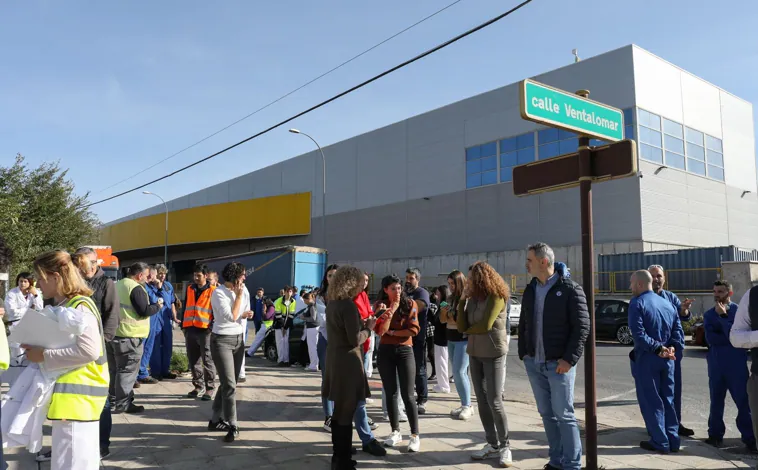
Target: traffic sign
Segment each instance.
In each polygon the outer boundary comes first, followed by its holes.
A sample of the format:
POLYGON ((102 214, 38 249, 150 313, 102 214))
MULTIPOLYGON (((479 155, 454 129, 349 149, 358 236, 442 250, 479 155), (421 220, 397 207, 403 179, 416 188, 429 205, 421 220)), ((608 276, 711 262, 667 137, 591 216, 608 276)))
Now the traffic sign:
MULTIPOLYGON (((522 196, 575 187, 580 184, 580 170, 579 151, 557 157, 528 163, 513 168, 513 190, 515 196, 522 196)), ((590 148, 590 154, 591 178, 593 182, 632 176, 637 173, 637 161, 635 140, 624 140, 611 144, 590 148)))
POLYGON ((527 79, 522 81, 520 89, 520 109, 522 118, 528 120, 578 133, 582 135, 613 142, 624 139, 624 129, 623 112, 619 109, 555 88, 527 79))

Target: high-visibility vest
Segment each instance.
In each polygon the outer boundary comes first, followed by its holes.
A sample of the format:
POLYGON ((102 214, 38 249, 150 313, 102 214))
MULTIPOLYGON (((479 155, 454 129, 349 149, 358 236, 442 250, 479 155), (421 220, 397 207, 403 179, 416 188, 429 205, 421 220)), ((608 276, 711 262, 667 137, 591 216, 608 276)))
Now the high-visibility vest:
POLYGON ((10 358, 9 346, 8 343, 5 328, 2 328, 0 332, 0 370, 7 370, 9 366, 10 358))
POLYGON ((53 387, 53 393, 47 417, 52 420, 85 421, 98 421, 103 410, 108 393, 109 383, 109 375, 100 313, 94 303, 90 298, 82 296, 75 296, 67 302, 66 307, 74 308, 83 303, 91 313, 96 316, 101 340, 99 358, 79 368, 64 374, 57 379, 53 387))
POLYGON ((216 286, 211 286, 204 290, 197 299, 195 296, 195 291, 191 285, 187 288, 186 305, 182 327, 185 328, 192 327, 208 329, 213 317, 212 313, 211 298, 211 293, 215 290, 216 286))
POLYGON ((133 290, 139 288, 143 290, 147 296, 147 292, 144 287, 129 277, 120 280, 116 285, 116 288, 120 305, 119 326, 115 336, 126 338, 145 338, 149 337, 150 323, 149 317, 145 317, 138 315, 133 306, 130 297, 133 290))
MULTIPOLYGON (((290 315, 295 314, 296 302, 293 298, 290 298, 290 303, 288 306, 284 304, 284 298, 280 297, 274 302, 275 314, 275 318, 279 317, 280 318, 290 315)), ((271 326, 272 325, 267 325, 267 328, 271 326)))

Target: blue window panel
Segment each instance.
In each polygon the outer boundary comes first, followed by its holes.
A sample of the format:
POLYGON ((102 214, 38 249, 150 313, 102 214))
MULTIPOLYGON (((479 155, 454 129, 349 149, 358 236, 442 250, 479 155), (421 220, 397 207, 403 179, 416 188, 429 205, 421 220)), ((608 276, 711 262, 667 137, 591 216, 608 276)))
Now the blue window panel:
POLYGON ((724 181, 724 172, 723 168, 718 167, 710 165, 708 165, 708 176, 712 178, 720 181, 724 181))
POLYGON ((713 150, 719 153, 723 153, 722 143, 721 139, 716 138, 709 135, 706 135, 706 147, 711 150, 713 150))
POLYGON ((589 145, 592 146, 601 146, 606 144, 608 142, 598 139, 590 139, 589 145))
POLYGON ((705 149, 701 146, 693 144, 688 142, 686 145, 686 151, 687 157, 696 159, 700 161, 705 161, 705 149))
POLYGON ((702 147, 704 144, 704 135, 703 133, 690 128, 686 126, 685 131, 686 141, 696 144, 702 147))
POLYGON ((663 157, 662 150, 658 148, 648 145, 644 144, 640 144, 640 156, 644 159, 652 162, 659 163, 663 164, 663 157))
POLYGON ((483 158, 479 161, 481 161, 481 171, 497 170, 497 158, 496 156, 492 156, 490 157, 483 158))
POLYGON ((511 153, 501 154, 500 159, 500 163, 501 167, 509 167, 514 166, 518 164, 518 152, 509 152, 511 153))
POLYGON ((467 175, 472 175, 470 174, 478 173, 482 171, 481 165, 482 161, 481 159, 477 160, 467 162, 466 167, 466 171, 467 175))
POLYGON ((559 140, 564 140, 573 138, 578 136, 575 133, 563 130, 559 130, 559 140))
POLYGON ((476 173, 478 174, 468 175, 466 181, 467 181, 466 186, 468 188, 473 188, 478 187, 482 185, 482 174, 480 173, 476 173))
POLYGON ((578 138, 575 138, 567 140, 563 140, 559 142, 559 151, 562 156, 564 154, 576 152, 578 148, 578 138))
POLYGON ((683 126, 680 124, 670 120, 663 118, 663 129, 665 133, 683 139, 683 126))
POLYGON ((540 145, 552 142, 559 140, 559 130, 554 128, 549 129, 545 129, 538 132, 538 144, 540 145))
POLYGON ((518 164, 522 164, 531 162, 535 160, 535 151, 534 147, 530 148, 524 149, 518 151, 518 155, 517 160, 518 160, 518 164))
POLYGON ((517 137, 518 141, 517 145, 519 150, 525 148, 534 147, 534 134, 530 132, 531 133, 524 134, 517 137))
POLYGON ((723 158, 723 154, 720 153, 713 150, 707 149, 707 163, 718 166, 723 168, 724 166, 723 158))
POLYGON ((661 127, 661 118, 657 115, 649 112, 639 108, 638 112, 639 124, 647 127, 652 129, 660 131, 661 127))
POLYGON ((624 122, 625 126, 632 125, 633 125, 634 121, 634 108, 628 108, 623 110, 624 122))
POLYGON ((666 158, 665 160, 665 164, 670 167, 675 168, 682 170, 686 169, 685 157, 682 155, 674 153, 667 151, 665 154, 666 158))
POLYGON ((511 137, 513 138, 504 139, 500 141, 500 152, 503 153, 514 151, 518 149, 518 137, 511 137))
POLYGON ((627 125, 625 128, 624 137, 625 139, 629 139, 633 140, 635 137, 634 130, 634 126, 632 125, 627 125))
POLYGON ((493 171, 489 171, 481 173, 481 177, 482 185, 489 185, 496 184, 497 182, 497 172, 498 171, 494 170, 493 171))
POLYGON ((644 143, 658 147, 662 147, 661 137, 661 133, 657 131, 644 127, 640 127, 639 131, 640 133, 640 142, 644 143))
POLYGON ((678 138, 665 134, 664 139, 665 150, 675 152, 684 155, 684 141, 678 138))
POLYGON ((481 155, 480 152, 480 146, 475 146, 477 147, 473 147, 466 149, 466 160, 469 161, 479 159, 481 155))
POLYGON ((560 155, 559 146, 559 142, 553 142, 545 145, 541 145, 538 149, 538 157, 540 160, 554 157, 560 155))
POLYGON ((492 142, 490 143, 484 144, 480 146, 481 150, 481 157, 485 157, 492 156, 497 154, 497 144, 496 142, 492 142))
POLYGON ((692 173, 704 176, 706 175, 706 167, 704 163, 700 161, 688 158, 687 167, 688 165, 688 171, 692 173))
POLYGON ((503 182, 508 182, 512 181, 512 167, 509 167, 505 168, 501 168, 500 175, 500 181, 503 182))

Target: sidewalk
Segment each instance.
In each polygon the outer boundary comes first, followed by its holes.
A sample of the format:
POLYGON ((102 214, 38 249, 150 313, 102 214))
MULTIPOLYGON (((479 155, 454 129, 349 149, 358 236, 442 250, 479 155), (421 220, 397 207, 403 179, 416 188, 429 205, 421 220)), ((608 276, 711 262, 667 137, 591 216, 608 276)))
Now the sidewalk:
MULTIPOLYGON (((257 468, 261 470, 278 469, 329 469, 331 450, 330 436, 322 429, 323 417, 320 401, 320 374, 305 372, 300 368, 282 369, 270 367, 270 363, 258 356, 248 360, 247 382, 238 387, 238 413, 241 429, 240 438, 233 444, 222 443, 223 434, 206 431, 212 403, 182 397, 192 388, 187 377, 154 385, 144 385, 136 391, 138 404, 147 406, 142 415, 115 415, 111 456, 104 463, 104 469, 163 469, 192 470, 257 468)), ((457 394, 431 394, 426 416, 421 416, 421 453, 407 454, 405 444, 397 450, 389 450, 386 458, 378 458, 359 452, 356 458, 359 468, 382 469, 477 469, 497 467, 497 461, 472 462, 469 453, 483 444, 484 434, 477 416, 468 422, 452 420, 448 412, 457 406, 457 394)), ((600 463, 607 469, 708 469, 753 468, 757 461, 748 456, 715 449, 697 440, 684 440, 681 453, 663 456, 642 451, 637 444, 646 437, 642 423, 601 422, 599 440, 600 463)), ((506 402, 515 469, 542 469, 547 461, 547 446, 541 420, 532 404, 506 402)), ((380 440, 390 432, 389 424, 381 419, 381 383, 375 378, 370 380, 375 400, 369 407, 369 414, 380 426, 376 433, 380 440)), ((29 470, 37 468, 34 457, 24 450, 6 450, 10 470, 29 470)), ((401 426, 407 440, 409 428, 405 424, 401 426)), ((50 464, 42 464, 39 468, 48 469, 50 464)), ((739 449, 739 442, 728 442, 739 449)))

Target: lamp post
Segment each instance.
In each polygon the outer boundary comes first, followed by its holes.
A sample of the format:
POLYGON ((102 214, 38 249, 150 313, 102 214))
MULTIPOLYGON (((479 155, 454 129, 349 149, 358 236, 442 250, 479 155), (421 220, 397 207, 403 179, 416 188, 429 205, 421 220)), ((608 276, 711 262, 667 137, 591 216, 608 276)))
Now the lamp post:
POLYGON ((293 128, 288 131, 294 134, 299 134, 308 137, 317 147, 321 155, 322 161, 322 172, 323 176, 322 189, 322 248, 326 249, 326 178, 326 164, 323 150, 316 140, 309 135, 297 129, 293 128))
POLYGON ((152 195, 158 198, 163 202, 165 210, 165 233, 164 256, 164 264, 168 270, 168 209, 167 204, 164 199, 160 196, 156 194, 149 191, 143 191, 142 193, 146 195, 152 195))

